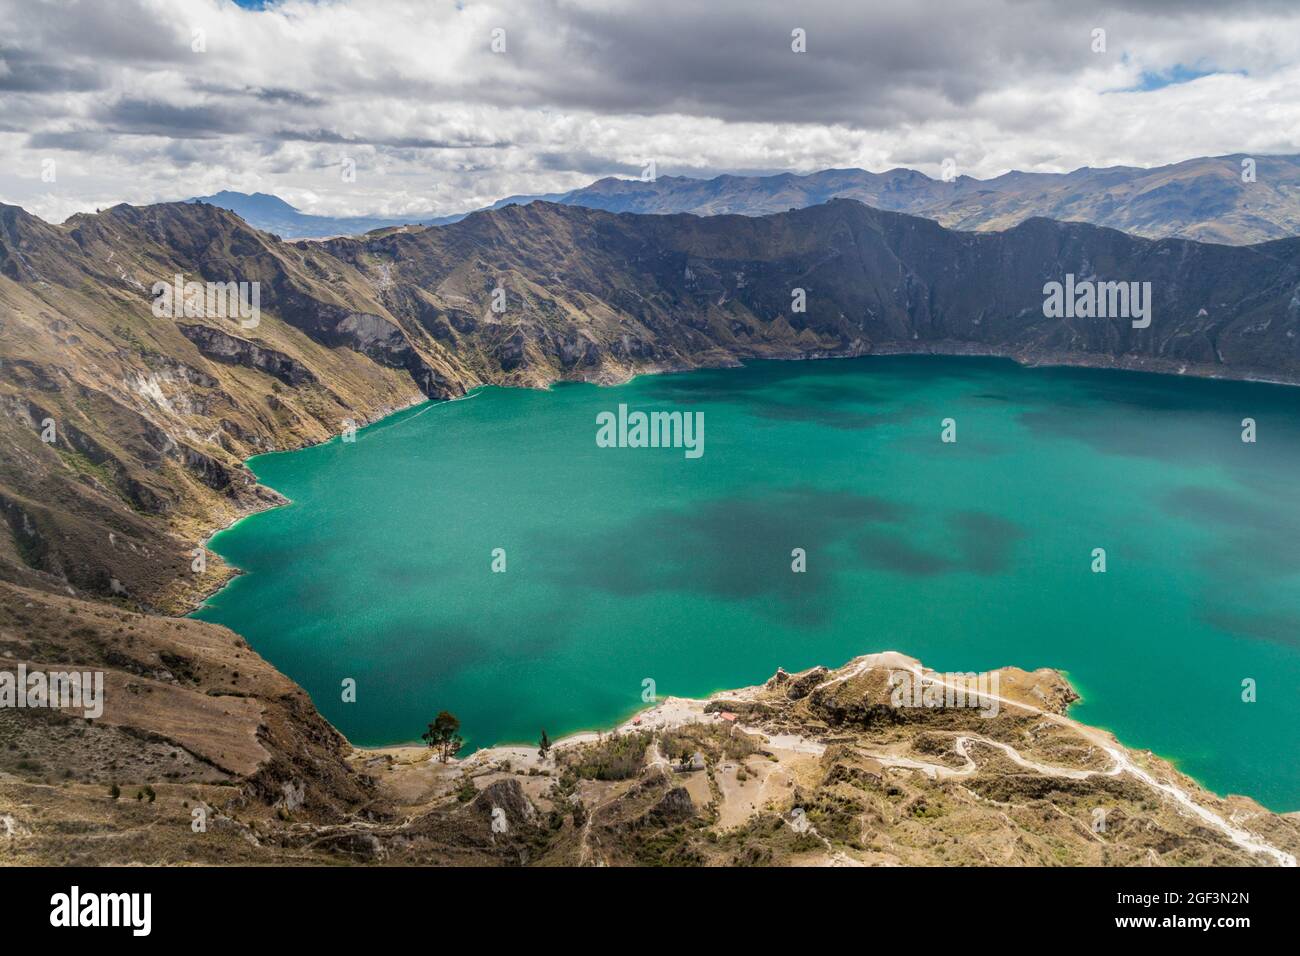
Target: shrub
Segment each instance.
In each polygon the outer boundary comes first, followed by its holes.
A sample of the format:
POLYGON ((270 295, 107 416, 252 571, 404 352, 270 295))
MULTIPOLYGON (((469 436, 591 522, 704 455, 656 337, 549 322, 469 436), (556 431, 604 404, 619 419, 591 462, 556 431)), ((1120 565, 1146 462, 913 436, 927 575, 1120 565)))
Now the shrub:
POLYGON ((629 779, 636 776, 640 770, 651 736, 648 732, 639 731, 625 734, 611 734, 596 742, 565 752, 562 758, 567 768, 572 770, 578 777, 607 781, 629 779))
POLYGON ((456 792, 456 796, 459 802, 466 803, 473 799, 477 794, 478 791, 473 782, 472 778, 467 774, 462 776, 460 784, 456 792))

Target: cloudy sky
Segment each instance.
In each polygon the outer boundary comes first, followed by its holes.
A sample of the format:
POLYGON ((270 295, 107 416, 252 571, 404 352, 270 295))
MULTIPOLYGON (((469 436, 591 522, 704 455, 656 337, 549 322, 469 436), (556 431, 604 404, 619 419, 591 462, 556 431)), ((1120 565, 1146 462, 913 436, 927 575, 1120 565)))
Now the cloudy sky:
POLYGON ((1087 165, 1159 165, 1201 155, 1300 153, 1300 2, 1151 0, 1138 4, 1048 0, 313 0, 0 0, 0 197, 54 221, 97 206, 171 200, 228 189, 276 193, 308 212, 334 215, 460 212, 512 194, 562 191, 607 175, 634 176, 652 159, 660 176, 909 166, 937 176, 944 158, 954 157, 959 173, 986 178, 1013 169, 1064 171, 1087 165), (806 53, 791 50, 795 29, 806 31, 806 53), (355 163, 354 182, 340 174, 355 163))

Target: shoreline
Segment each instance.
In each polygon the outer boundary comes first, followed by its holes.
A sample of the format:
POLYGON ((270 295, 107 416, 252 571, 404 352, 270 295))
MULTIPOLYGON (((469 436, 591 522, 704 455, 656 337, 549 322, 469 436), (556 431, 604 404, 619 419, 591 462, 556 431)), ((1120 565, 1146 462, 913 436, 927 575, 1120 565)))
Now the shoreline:
MULTIPOLYGON (((840 359, 845 360, 885 357, 933 356, 957 358, 984 358, 1008 361, 1023 369, 1075 368, 1183 379, 1195 379, 1269 386, 1296 387, 1300 382, 1217 376, 1197 371, 1184 372, 1071 362, 1030 362, 1007 352, 939 349, 896 351, 884 349, 854 354, 808 354, 790 357, 752 357, 732 364, 668 367, 633 372, 619 381, 557 378, 542 384, 481 383, 450 399, 423 398, 385 412, 366 422, 359 431, 384 425, 401 413, 474 398, 488 387, 533 389, 547 391, 560 384, 591 384, 600 387, 617 387, 644 377, 743 367, 756 362, 805 362, 840 359)), ((604 724, 575 730, 552 742, 554 746, 595 738, 602 734, 624 732, 635 718, 655 710, 658 705, 648 705, 604 724)), ((1072 717, 1068 718, 1083 726, 1091 727, 1111 737, 1124 748, 1139 750, 1166 762, 1207 792, 1217 794, 1207 783, 1182 770, 1179 757, 1159 754, 1149 748, 1130 746, 1108 727, 1083 723, 1072 717)), ((263 486, 284 500, 249 510, 216 529, 203 539, 203 546, 210 551, 213 539, 249 518, 294 502, 272 487, 263 486)), ((190 618, 247 571, 227 563, 232 573, 179 617, 190 618)), ((420 740, 369 745, 358 745, 339 732, 355 751, 376 754, 391 750, 424 747, 420 740)), ((290 453, 327 444, 340 438, 336 434, 322 441, 260 453, 245 460, 244 465, 252 475, 251 461, 264 455, 290 453)), ((500 750, 536 749, 536 744, 502 740, 478 748, 474 754, 500 750)), ((1080 693, 1067 707, 1066 715, 1085 700, 1080 693)), ((1074 684, 1065 668, 1053 668, 1063 675, 1073 689, 1074 684)), ((670 698, 677 700, 701 700, 725 691, 718 690, 703 698, 670 698)), ((1274 811, 1278 813, 1300 813, 1300 808, 1274 811)))
MULTIPOLYGON (((1243 849, 1272 858, 1280 866, 1296 866, 1295 857, 1242 824, 1235 812, 1221 813, 1233 799, 1249 801, 1266 812, 1283 816, 1291 811, 1273 811, 1247 795, 1218 793, 1181 770, 1175 763, 1149 750, 1129 747, 1110 730, 1082 722, 1064 713, 1012 696, 995 696, 1006 708, 1040 716, 1045 722, 1065 727, 1105 753, 1112 765, 1106 769, 1057 771, 1066 774, 1130 777, 1212 828, 1243 849), (1190 781, 1190 788, 1179 781, 1190 781)), ((702 698, 667 696, 605 729, 577 731, 551 741, 552 753, 582 746, 608 736, 640 732, 672 731, 691 724, 720 725, 720 710, 706 709, 723 701, 750 705, 763 699, 767 690, 766 682, 737 688, 718 690, 702 698)), ((500 743, 441 764, 435 752, 421 743, 368 748, 353 746, 353 756, 362 761, 388 757, 392 765, 411 766, 429 764, 445 773, 459 772, 469 777, 499 773, 532 773, 544 770, 555 757, 540 758, 537 744, 500 743)), ((841 738, 834 732, 764 728, 761 713, 738 709, 731 725, 743 733, 763 739, 770 750, 820 756, 841 738)), ((883 668, 927 675, 946 685, 944 676, 901 651, 890 650, 860 655, 823 673, 816 690, 848 680, 868 669, 883 668)), ((1043 668, 1030 673, 1006 664, 993 672, 1017 671, 1028 677, 1050 671, 1059 677, 1071 694, 1077 694, 1072 683, 1057 668, 1043 668)), ((898 759, 892 766, 925 772, 924 766, 908 759, 898 759)), ((958 778, 969 771, 930 765, 936 771, 946 770, 958 778)), ((1041 773, 1045 768, 1021 758, 1017 761, 1041 773)), ((794 678, 815 672, 814 668, 789 675, 794 678)), ((972 769, 971 755, 959 749, 972 769)))
MULTIPOLYGON (((318 442, 308 442, 296 446, 259 453, 244 460, 241 465, 253 478, 256 486, 268 490, 282 500, 259 507, 252 507, 233 518, 224 525, 214 529, 201 539, 200 545, 204 550, 213 552, 231 572, 223 581, 203 593, 186 612, 174 616, 186 619, 202 608, 234 580, 248 572, 231 563, 211 546, 213 539, 252 517, 292 504, 293 500, 272 487, 263 484, 249 465, 254 459, 269 455, 297 452, 322 446, 340 438, 338 434, 318 442)), ((359 432, 383 423, 394 416, 427 404, 436 405, 461 400, 465 395, 456 398, 436 401, 428 398, 415 400, 404 406, 388 410, 367 421, 359 428, 359 432)))
MULTIPOLYGON (((1041 361, 1027 359, 1015 352, 961 347, 957 342, 949 349, 940 341, 934 348, 918 349, 907 344, 890 343, 867 351, 839 353, 819 353, 785 356, 747 356, 726 364, 668 366, 632 371, 620 379, 582 378, 578 379, 556 378, 539 384, 483 382, 469 387, 459 397, 437 400, 426 397, 380 413, 366 422, 358 431, 381 425, 394 416, 422 405, 438 405, 465 400, 478 394, 485 388, 520 388, 547 391, 560 384, 590 384, 600 388, 622 386, 644 377, 744 367, 753 362, 805 362, 864 359, 874 357, 894 357, 923 356, 986 358, 1006 360, 1023 369, 1086 369, 1187 380, 1199 380, 1290 388, 1300 388, 1300 377, 1294 380, 1257 378, 1249 376, 1211 374, 1212 367, 1181 366, 1177 370, 1155 366, 1176 364, 1156 360, 1151 367, 1140 367, 1132 363, 1102 364, 1069 360, 1068 356, 1056 354, 1041 361)), ((249 518, 293 502, 278 491, 257 481, 258 485, 285 499, 281 502, 253 508, 208 533, 201 541, 207 551, 213 538, 249 518)), ((256 479, 248 463, 265 455, 288 453, 324 445, 340 437, 336 435, 322 441, 259 453, 244 460, 241 465, 256 479)), ((235 578, 245 572, 233 565, 227 565, 234 571, 226 580, 203 595, 182 617, 187 617, 201 608, 235 578)))
MULTIPOLYGON (((574 730, 551 740, 552 749, 592 742, 602 737, 644 729, 656 729, 659 725, 640 726, 639 720, 660 710, 662 706, 670 701, 680 705, 703 705, 724 695, 730 698, 747 691, 751 691, 762 685, 749 685, 739 688, 717 688, 700 697, 665 695, 658 702, 641 706, 605 723, 574 730)), ((1171 766, 1176 772, 1192 781, 1202 790, 1222 800, 1238 797, 1251 800, 1273 813, 1281 815, 1300 814, 1300 805, 1293 810, 1280 810, 1261 804, 1258 798, 1247 793, 1221 792, 1199 777, 1184 769, 1178 756, 1157 752, 1148 747, 1126 741, 1110 726, 1082 721, 1071 713, 1074 707, 1084 701, 1068 671, 1059 667, 1046 667, 1061 676, 1076 697, 1068 703, 1062 716, 1073 724, 1106 735, 1126 751, 1146 754, 1171 766)), ((451 758, 456 765, 465 765, 477 759, 491 759, 495 756, 537 751, 539 743, 516 740, 498 740, 476 748, 466 756, 451 758)), ((429 748, 419 739, 379 744, 358 744, 339 732, 358 755, 374 756, 413 750, 423 752, 429 748)), ((868 655, 893 654, 908 656, 903 650, 870 651, 868 655)))
POLYGON ((797 354, 729 355, 733 361, 693 365, 670 365, 633 371, 617 379, 588 378, 574 379, 559 378, 540 385, 492 383, 483 386, 549 389, 552 385, 570 382, 596 385, 601 387, 624 385, 640 377, 744 367, 755 362, 806 362, 863 359, 875 357, 919 357, 986 358, 1007 360, 1024 369, 1085 369, 1187 380, 1196 380, 1300 388, 1300 372, 1293 378, 1264 378, 1251 373, 1240 374, 1217 365, 1190 364, 1157 358, 1146 359, 1102 356, 1091 353, 1050 352, 1033 358, 1023 351, 976 345, 955 340, 940 340, 921 347, 911 342, 882 343, 865 350, 837 351, 814 351, 797 354))

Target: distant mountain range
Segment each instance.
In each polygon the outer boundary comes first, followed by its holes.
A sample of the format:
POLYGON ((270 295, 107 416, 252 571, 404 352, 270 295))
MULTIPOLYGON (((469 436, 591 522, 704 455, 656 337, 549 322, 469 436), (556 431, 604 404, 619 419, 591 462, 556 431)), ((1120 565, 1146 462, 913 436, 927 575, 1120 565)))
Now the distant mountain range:
MULTIPOLYGON (((1152 238, 1176 237, 1238 245, 1300 235, 1300 156, 1255 156, 1254 182, 1243 181, 1243 155, 1196 159, 1152 169, 1131 167, 1083 168, 1067 174, 1011 172, 987 181, 960 175, 948 183, 905 168, 876 174, 858 169, 832 169, 806 175, 784 174, 760 177, 725 175, 706 180, 668 176, 651 181, 605 178, 569 193, 504 198, 488 208, 544 200, 617 212, 763 215, 821 204, 833 198, 851 198, 877 208, 923 216, 955 230, 998 231, 1037 216, 1059 220, 1089 222, 1152 238)), ((288 238, 312 238, 363 233, 407 224, 442 225, 461 220, 465 215, 437 216, 430 213, 402 218, 358 217, 335 218, 306 215, 273 195, 223 192, 200 200, 233 211, 255 227, 288 238)))
POLYGON ((786 174, 767 177, 722 176, 707 181, 665 176, 652 183, 606 178, 564 197, 563 202, 622 212, 760 215, 819 204, 833 198, 851 198, 881 209, 927 217, 955 230, 1000 231, 1033 217, 1088 222, 1151 238, 1176 237, 1231 244, 1247 244, 1300 234, 1300 156, 1255 157, 1254 182, 1243 182, 1242 155, 1196 159, 1148 170, 1133 167, 1083 168, 1067 174, 1011 172, 987 181, 960 175, 950 182, 933 179, 913 170, 897 169, 878 174, 856 169, 824 171, 805 176, 786 174))
MULTIPOLYGON (((303 213, 279 197, 264 193, 245 193, 225 190, 215 194, 191 199, 186 202, 210 204, 233 212, 255 228, 272 233, 286 239, 317 238, 361 235, 375 230, 412 225, 424 226, 449 224, 463 219, 468 213, 440 216, 431 212, 414 214, 404 217, 330 217, 303 213)), ((542 200, 559 201, 565 194, 507 197, 487 208, 498 208, 504 205, 542 200)))

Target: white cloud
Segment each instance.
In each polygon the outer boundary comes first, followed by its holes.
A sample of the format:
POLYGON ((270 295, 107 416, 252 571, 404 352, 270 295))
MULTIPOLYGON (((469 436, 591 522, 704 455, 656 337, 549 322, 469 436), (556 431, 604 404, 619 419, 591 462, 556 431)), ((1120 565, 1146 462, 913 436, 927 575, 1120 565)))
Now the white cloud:
POLYGON ((908 165, 935 175, 948 155, 965 174, 986 177, 1014 168, 1061 172, 1083 165, 1156 165, 1205 154, 1300 151, 1300 20, 1288 4, 1157 3, 1140 13, 1052 0, 953 0, 915 4, 668 0, 500 0, 494 3, 367 0, 280 3, 258 13, 219 0, 64 0, 37 4, 0 0, 0 197, 52 219, 117 201, 152 202, 233 189, 276 193, 312 212, 335 215, 462 211, 510 194, 562 191, 607 174, 628 174, 653 158, 661 175, 908 165), (1212 75, 1142 92, 1124 92, 1177 68, 1212 75), (808 53, 790 52, 790 29, 807 29, 808 53), (1093 27, 1107 29, 1107 52, 1091 51, 1093 27), (358 164, 354 184, 338 176, 345 155, 358 164), (490 51, 491 30, 505 29, 506 53, 490 51), (58 163, 55 183, 40 180, 43 159, 58 163), (190 51, 194 29, 205 30, 206 53, 190 51))

